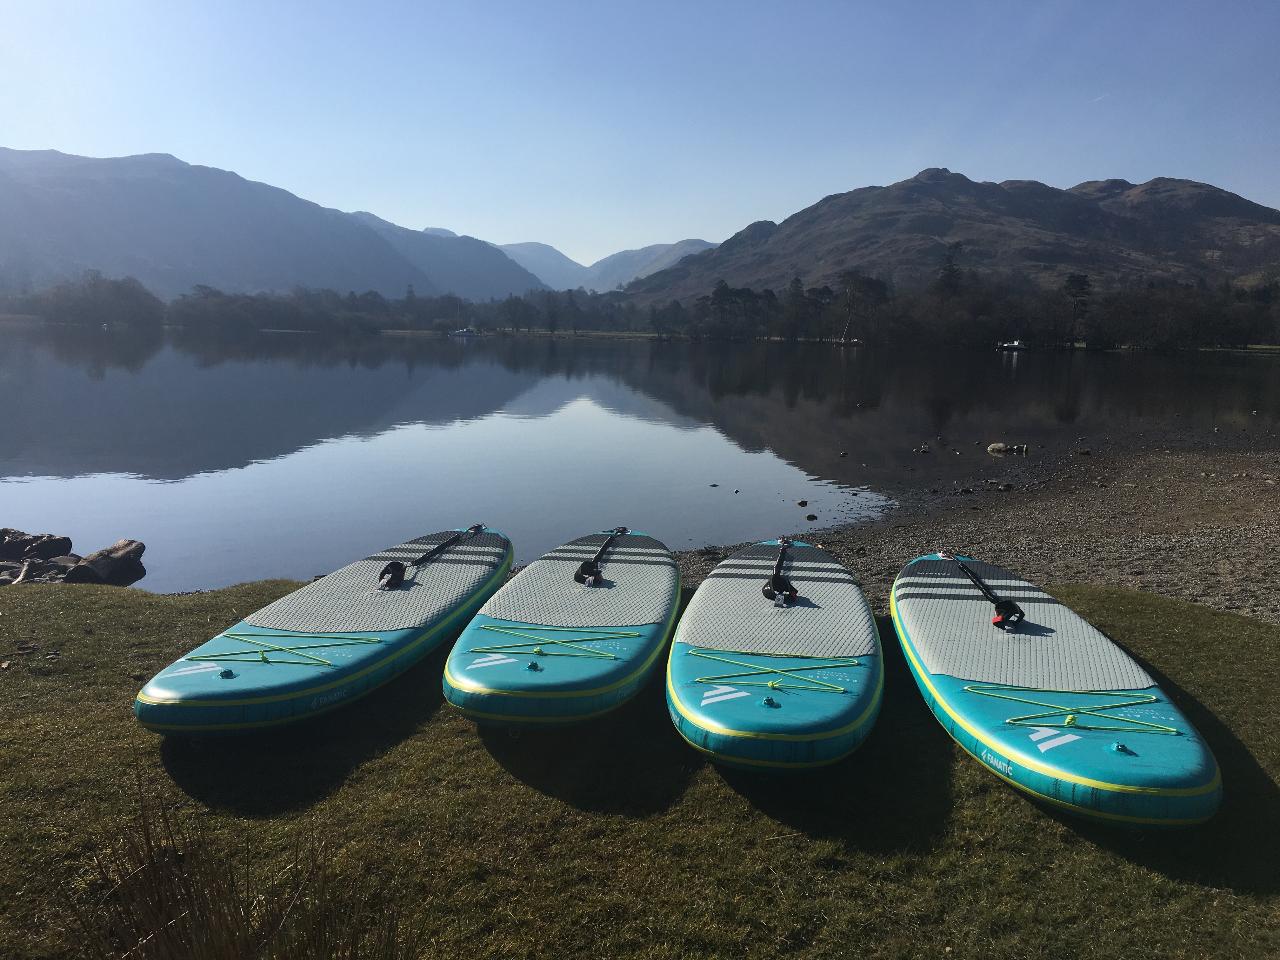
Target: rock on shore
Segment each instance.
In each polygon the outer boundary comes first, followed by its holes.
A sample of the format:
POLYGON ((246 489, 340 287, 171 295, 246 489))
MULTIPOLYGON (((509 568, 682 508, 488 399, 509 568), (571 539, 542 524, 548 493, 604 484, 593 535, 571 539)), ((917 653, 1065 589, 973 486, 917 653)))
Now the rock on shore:
POLYGON ((128 586, 143 578, 147 572, 141 560, 146 545, 136 540, 121 540, 111 546, 82 557, 72 553, 72 539, 51 534, 30 534, 11 528, 0 528, 0 586, 31 582, 57 582, 128 586))

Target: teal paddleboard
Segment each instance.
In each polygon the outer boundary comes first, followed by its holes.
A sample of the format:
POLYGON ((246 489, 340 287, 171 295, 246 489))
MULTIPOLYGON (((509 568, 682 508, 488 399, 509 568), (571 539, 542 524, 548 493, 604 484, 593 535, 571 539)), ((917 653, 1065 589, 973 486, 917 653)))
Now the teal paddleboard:
POLYGON ((864 741, 879 712, 883 687, 883 660, 874 616, 850 571, 823 550, 807 543, 760 542, 727 558, 708 575, 693 596, 674 635, 667 671, 667 700, 670 716, 681 736, 693 747, 725 765, 779 771, 827 765, 846 757, 864 741), (781 556, 780 574, 795 592, 781 597, 771 581, 781 556))
POLYGON ((142 726, 161 733, 201 734, 240 731, 295 722, 337 708, 377 689, 452 637, 505 580, 512 562, 512 544, 499 532, 478 526, 464 531, 443 531, 393 546, 319 579, 257 611, 161 670, 137 695, 133 709, 142 726), (381 576, 389 565, 400 568, 404 578, 381 576))
POLYGON ((494 724, 565 723, 610 712, 635 695, 651 677, 669 640, 680 598, 680 573, 667 547, 656 539, 620 528, 575 539, 528 565, 486 603, 460 636, 446 662, 443 683, 446 700, 478 722, 494 724))
POLYGON ((891 614, 907 663, 928 706, 950 735, 971 755, 1002 780, 1052 807, 1103 821, 1136 826, 1182 826, 1208 820, 1220 805, 1222 789, 1217 761, 1195 728, 1141 665, 1085 620, 1032 584, 1002 568, 965 557, 931 554, 910 562, 899 575, 891 592, 891 614), (1025 618, 1007 618, 1005 628, 992 623, 997 601, 1013 601, 1025 618))

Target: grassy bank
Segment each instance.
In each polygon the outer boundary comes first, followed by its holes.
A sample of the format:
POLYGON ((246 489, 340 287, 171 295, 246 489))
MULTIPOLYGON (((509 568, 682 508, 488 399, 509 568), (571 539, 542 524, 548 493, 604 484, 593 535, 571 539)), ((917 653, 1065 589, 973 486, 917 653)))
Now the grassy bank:
POLYGON ((210 742, 163 741, 136 729, 128 707, 138 684, 157 667, 291 587, 277 580, 186 597, 93 587, 35 586, 0 590, 0 748, 0 955, 47 957, 73 955, 68 903, 92 889, 92 852, 117 836, 136 810, 137 777, 149 796, 166 800, 225 854, 267 869, 287 864, 301 843, 322 840, 336 875, 395 897, 424 925, 430 955, 477 957, 591 956, 1130 957, 1274 956, 1280 949, 1280 734, 1275 725, 1280 629, 1182 602, 1092 587, 1061 587, 1055 592, 1145 660, 1210 741, 1222 765, 1226 796, 1221 814, 1206 827, 1180 834, 1141 835, 1082 825, 1038 808, 960 755, 924 708, 884 624, 888 670, 884 713, 861 753, 821 775, 775 780, 720 772, 682 745, 668 721, 658 685, 608 721, 563 734, 480 733, 441 703, 439 655, 410 672, 378 696, 298 729, 210 742))

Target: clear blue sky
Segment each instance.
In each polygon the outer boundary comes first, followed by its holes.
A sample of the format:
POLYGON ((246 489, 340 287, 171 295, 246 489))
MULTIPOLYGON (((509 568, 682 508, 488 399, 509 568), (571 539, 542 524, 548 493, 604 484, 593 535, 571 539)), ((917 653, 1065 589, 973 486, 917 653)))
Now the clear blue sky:
POLYGON ((104 156, 160 151, 274 184, 331 207, 368 210, 408 226, 440 225, 498 242, 541 239, 586 262, 619 249, 693 236, 719 241, 755 219, 780 219, 830 193, 903 179, 928 166, 946 166, 978 179, 1030 178, 1065 187, 1085 179, 1171 175, 1213 182, 1271 206, 1280 206, 1280 2, 1095 2, 934 3, 704 2, 317 2, 0 0, 0 145, 104 156))

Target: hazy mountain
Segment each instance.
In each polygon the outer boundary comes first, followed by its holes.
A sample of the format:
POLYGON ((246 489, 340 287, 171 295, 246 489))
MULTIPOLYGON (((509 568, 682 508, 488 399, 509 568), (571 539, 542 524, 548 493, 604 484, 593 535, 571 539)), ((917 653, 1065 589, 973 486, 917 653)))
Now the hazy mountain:
POLYGON ((104 159, 77 157, 53 151, 19 151, 0 148, 0 288, 38 288, 95 268, 110 276, 135 276, 156 293, 170 298, 203 284, 234 292, 287 290, 296 286, 362 291, 370 289, 400 297, 410 283, 422 294, 452 291, 468 297, 502 296, 538 285, 536 279, 488 245, 470 238, 443 237, 407 230, 403 232, 424 242, 412 243, 383 221, 377 229, 360 217, 319 206, 276 187, 247 180, 231 172, 188 164, 163 153, 104 159))
POLYGON ((591 266, 591 288, 601 291, 608 291, 645 277, 676 264, 687 256, 715 248, 716 244, 700 239, 687 239, 671 244, 656 244, 633 250, 625 250, 601 259, 591 266))
POLYGON ((521 294, 544 286, 537 276, 522 267, 493 245, 471 237, 463 237, 435 228, 418 231, 396 225, 367 212, 358 212, 350 215, 374 231, 392 245, 399 254, 433 280, 437 290, 473 300, 500 298, 512 293, 521 294))
POLYGON ((590 272, 589 268, 573 260, 552 246, 537 242, 525 242, 500 245, 500 249, 509 257, 543 281, 548 287, 558 290, 574 289, 587 286, 590 272))
POLYGON ((588 267, 576 262, 550 245, 534 242, 501 245, 501 249, 510 257, 554 289, 585 289, 606 292, 674 264, 687 255, 712 248, 716 245, 700 239, 689 239, 669 244, 657 244, 638 249, 621 251, 606 257, 588 267))
POLYGON ((949 244, 963 242, 961 267, 1025 277, 1045 286, 1058 285, 1069 272, 1085 272, 1101 287, 1140 283, 1152 278, 1217 281, 1226 278, 1256 278, 1280 266, 1280 212, 1218 188, 1194 181, 1160 178, 1138 185, 1121 180, 1090 181, 1064 191, 1033 181, 975 182, 945 169, 934 168, 887 187, 874 186, 830 196, 777 224, 764 220, 750 225, 720 245, 637 282, 629 291, 647 301, 695 297, 709 292, 719 278, 732 285, 780 290, 798 273, 808 286, 834 282, 841 271, 854 267, 908 289, 933 280, 949 244))

